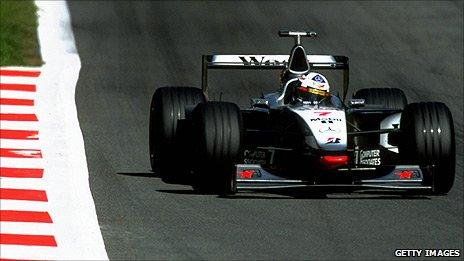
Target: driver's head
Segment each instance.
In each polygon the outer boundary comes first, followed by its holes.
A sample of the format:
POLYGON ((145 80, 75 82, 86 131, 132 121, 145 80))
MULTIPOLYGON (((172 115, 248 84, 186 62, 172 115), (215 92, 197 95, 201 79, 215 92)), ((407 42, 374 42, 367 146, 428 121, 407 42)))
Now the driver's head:
POLYGON ((313 72, 308 73, 310 74, 299 76, 299 85, 295 91, 296 98, 298 98, 304 101, 308 101, 312 102, 315 101, 319 101, 325 97, 329 96, 330 87, 327 79, 321 74, 313 72))

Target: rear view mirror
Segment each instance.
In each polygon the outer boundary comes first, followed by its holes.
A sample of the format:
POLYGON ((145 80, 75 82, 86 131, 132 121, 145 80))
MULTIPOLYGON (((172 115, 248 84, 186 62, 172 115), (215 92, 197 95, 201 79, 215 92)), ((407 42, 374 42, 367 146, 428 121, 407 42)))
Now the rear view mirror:
POLYGON ((269 104, 267 100, 266 99, 256 98, 252 98, 251 101, 251 105, 252 107, 269 108, 269 104))
POLYGON ((365 104, 365 100, 363 99, 350 99, 349 102, 349 107, 357 108, 358 107, 363 107, 365 104))

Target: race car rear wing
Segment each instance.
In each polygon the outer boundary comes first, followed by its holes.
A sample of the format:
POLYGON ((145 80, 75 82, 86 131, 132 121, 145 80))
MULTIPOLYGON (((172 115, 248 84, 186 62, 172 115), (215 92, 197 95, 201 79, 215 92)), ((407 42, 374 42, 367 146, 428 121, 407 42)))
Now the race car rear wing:
MULTIPOLYGON (((202 89, 205 94, 208 94, 208 69, 283 69, 287 66, 289 55, 202 55, 202 89)), ((310 65, 310 69, 328 69, 343 70, 343 100, 345 100, 348 88, 349 78, 349 68, 348 57, 344 56, 320 55, 306 55, 310 65)))

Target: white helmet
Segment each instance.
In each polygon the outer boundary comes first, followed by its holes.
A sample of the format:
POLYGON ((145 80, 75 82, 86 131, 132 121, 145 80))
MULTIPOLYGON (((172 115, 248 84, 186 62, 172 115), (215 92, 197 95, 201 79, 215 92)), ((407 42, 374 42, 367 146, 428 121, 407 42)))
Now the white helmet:
POLYGON ((299 79, 298 84, 294 90, 294 98, 303 101, 316 102, 320 101, 331 94, 329 94, 330 87, 327 79, 321 74, 313 72, 308 73, 310 74, 300 76, 299 79))
POLYGON ((330 88, 329 83, 325 76, 321 74, 313 72, 311 72, 307 75, 304 75, 300 77, 301 85, 301 87, 311 88, 327 92, 327 94, 330 90, 330 88))

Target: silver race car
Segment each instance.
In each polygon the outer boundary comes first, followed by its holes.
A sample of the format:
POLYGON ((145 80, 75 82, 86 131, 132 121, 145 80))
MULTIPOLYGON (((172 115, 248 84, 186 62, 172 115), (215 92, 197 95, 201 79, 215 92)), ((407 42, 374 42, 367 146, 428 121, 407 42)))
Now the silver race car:
POLYGON ((372 189, 413 193, 442 195, 449 192, 454 182, 455 164, 455 136, 452 116, 447 106, 439 102, 407 103, 407 99, 402 90, 395 88, 370 88, 357 90, 351 98, 347 100, 349 73, 348 57, 332 55, 307 55, 300 38, 317 36, 314 32, 279 31, 279 37, 295 37, 295 43, 289 55, 204 55, 202 65, 202 88, 186 87, 164 87, 156 89, 151 102, 149 139, 151 167, 167 179, 190 178, 195 189, 214 191, 223 194, 231 194, 241 190, 251 190, 305 187, 322 189, 329 192, 334 188, 350 191, 372 189), (208 100, 208 72, 212 69, 281 69, 281 82, 276 85, 276 91, 251 100, 251 108, 241 109, 234 103, 208 100), (342 73, 341 96, 320 71, 337 71, 342 73))

